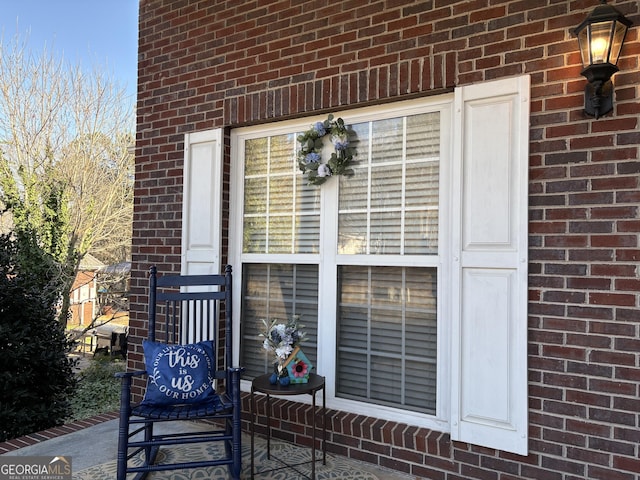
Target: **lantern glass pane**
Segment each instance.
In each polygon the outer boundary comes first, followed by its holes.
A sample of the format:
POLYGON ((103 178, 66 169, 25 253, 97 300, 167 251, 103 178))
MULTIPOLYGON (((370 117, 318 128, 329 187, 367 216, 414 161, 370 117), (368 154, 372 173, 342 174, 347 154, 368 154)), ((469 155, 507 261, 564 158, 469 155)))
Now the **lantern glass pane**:
POLYGON ((590 25, 590 34, 591 65, 596 64, 607 63, 609 60, 609 53, 611 45, 611 34, 613 23, 614 22, 609 21, 596 23, 590 25))
POLYGON ((615 29, 613 37, 610 56, 610 63, 616 65, 618 61, 623 42, 627 31, 627 26, 620 22, 616 21, 615 25, 615 29))
POLYGON ((590 58, 589 51, 588 28, 583 28, 577 35, 583 68, 589 67, 590 58))

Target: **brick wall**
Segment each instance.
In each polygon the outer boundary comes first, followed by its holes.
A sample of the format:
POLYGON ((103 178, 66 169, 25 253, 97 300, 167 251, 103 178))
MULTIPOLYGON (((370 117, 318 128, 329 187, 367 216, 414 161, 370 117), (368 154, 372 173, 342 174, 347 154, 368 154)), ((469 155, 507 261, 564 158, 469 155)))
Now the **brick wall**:
MULTIPOLYGON (((576 479, 639 480, 640 473, 640 339, 639 150, 640 78, 638 26, 630 30, 615 79, 616 99, 614 114, 595 121, 582 113, 584 83, 576 40, 570 33, 599 3, 595 0, 351 0, 336 2, 293 0, 214 1, 140 0, 139 85, 131 312, 132 367, 141 368, 140 336, 144 335, 146 268, 155 263, 162 270, 179 271, 183 142, 185 132, 258 123, 437 93, 461 85, 525 73, 531 74, 529 328, 530 456, 523 457, 451 441, 447 434, 335 411, 330 412, 331 450, 431 479, 576 479)), ((308 413, 288 401, 277 404, 287 435, 308 443, 308 432, 299 425, 308 413)), ((619 0, 610 2, 640 26, 640 8, 637 1, 619 0)))

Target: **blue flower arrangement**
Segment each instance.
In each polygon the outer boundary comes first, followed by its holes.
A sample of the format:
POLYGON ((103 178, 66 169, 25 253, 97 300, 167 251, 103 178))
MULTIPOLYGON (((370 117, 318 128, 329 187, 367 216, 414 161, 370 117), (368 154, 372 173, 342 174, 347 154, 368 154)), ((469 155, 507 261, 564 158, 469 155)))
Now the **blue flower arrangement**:
POLYGON ((263 348, 275 355, 275 361, 282 363, 286 360, 296 347, 302 343, 306 338, 306 333, 300 329, 304 327, 298 324, 299 316, 295 315, 284 324, 278 319, 268 322, 264 319, 262 319, 264 330, 258 335, 264 338, 263 344, 263 348))
POLYGON ((300 149, 297 156, 299 168, 306 177, 309 185, 321 185, 332 175, 353 175, 353 169, 349 167, 353 159, 354 153, 349 146, 350 131, 345 125, 342 118, 335 119, 330 113, 324 122, 316 122, 309 130, 298 136, 297 140, 300 144, 300 149), (326 163, 322 162, 321 153, 325 135, 330 135, 335 151, 326 163))
POLYGON ((266 319, 262 319, 264 330, 258 335, 264 338, 263 344, 263 348, 274 355, 274 372, 270 377, 270 383, 273 384, 279 383, 284 386, 290 383, 289 373, 285 363, 288 358, 299 346, 306 338, 306 333, 300 329, 304 327, 298 323, 299 316, 295 315, 284 324, 277 319, 267 323, 266 319))

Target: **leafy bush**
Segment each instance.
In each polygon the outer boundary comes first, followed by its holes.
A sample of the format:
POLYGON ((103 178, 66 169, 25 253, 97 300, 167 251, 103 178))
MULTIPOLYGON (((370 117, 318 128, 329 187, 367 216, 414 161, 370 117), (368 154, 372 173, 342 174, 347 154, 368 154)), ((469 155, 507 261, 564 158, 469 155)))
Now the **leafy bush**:
POLYGON ((73 361, 66 356, 71 347, 62 324, 57 319, 51 295, 43 295, 43 278, 39 275, 33 275, 21 268, 19 257, 19 244, 8 236, 0 235, 0 340, 0 441, 6 440, 61 424, 70 413, 70 398, 75 388, 75 378, 73 372, 73 361))
POLYGON ((126 371, 126 363, 122 361, 112 361, 107 357, 99 356, 92 360, 90 366, 83 370, 79 375, 77 391, 71 401, 73 410, 70 420, 77 420, 87 418, 93 415, 117 410, 119 406, 120 386, 120 380, 114 377, 115 372, 126 371))

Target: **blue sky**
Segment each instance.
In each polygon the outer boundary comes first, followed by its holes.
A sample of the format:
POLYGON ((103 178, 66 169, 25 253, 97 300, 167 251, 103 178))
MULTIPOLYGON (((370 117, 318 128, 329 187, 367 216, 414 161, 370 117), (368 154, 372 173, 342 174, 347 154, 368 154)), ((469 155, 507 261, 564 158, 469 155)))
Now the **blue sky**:
POLYGON ((138 0, 0 0, 0 34, 4 42, 10 41, 17 35, 34 54, 40 52, 44 47, 58 58, 62 56, 68 63, 79 64, 90 72, 96 66, 112 77, 133 96, 136 91, 137 57, 138 0))

